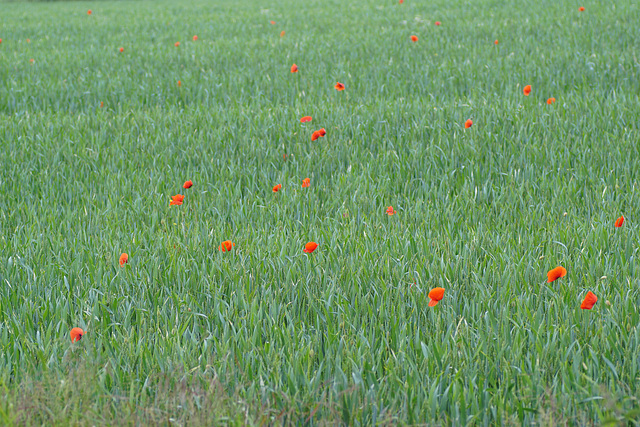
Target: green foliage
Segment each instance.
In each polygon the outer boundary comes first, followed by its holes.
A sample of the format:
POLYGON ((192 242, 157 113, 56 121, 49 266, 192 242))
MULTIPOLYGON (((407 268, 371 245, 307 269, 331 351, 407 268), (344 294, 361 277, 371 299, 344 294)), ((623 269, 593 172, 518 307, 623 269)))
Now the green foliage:
POLYGON ((485 0, 470 3, 407 1, 213 1, 119 2, 3 5, 0 29, 0 310, 0 424, 88 424, 188 422, 334 424, 414 423, 466 425, 632 423, 638 413, 640 329, 637 208, 640 204, 639 97, 640 6, 633 0, 586 4, 581 14, 575 2, 550 0, 505 5, 485 0), (435 285, 447 289, 442 303, 430 309, 427 294, 435 285), (546 272, 560 264, 568 269, 568 276, 547 285, 546 272), (592 311, 580 310, 580 302, 589 289, 600 299, 592 311), (71 345, 68 333, 74 325, 89 330, 81 342, 71 345), (170 195, 186 194, 183 206, 169 206, 170 195), (328 135, 312 143, 310 133, 324 126, 328 135), (301 253, 309 240, 320 243, 313 255, 301 253), (217 247, 229 238, 236 246, 224 254, 217 247), (129 264, 120 269, 118 256, 128 252, 129 264), (623 213, 627 222, 617 230, 612 223, 623 213), (399 212, 392 217, 384 212, 390 204, 399 212), (337 81, 346 84, 343 93, 332 88, 337 81), (525 84, 533 85, 531 96, 522 95, 525 84), (21 405, 23 395, 39 405, 21 405), (189 178, 194 188, 180 187, 189 178), (312 186, 300 188, 307 176, 312 186))

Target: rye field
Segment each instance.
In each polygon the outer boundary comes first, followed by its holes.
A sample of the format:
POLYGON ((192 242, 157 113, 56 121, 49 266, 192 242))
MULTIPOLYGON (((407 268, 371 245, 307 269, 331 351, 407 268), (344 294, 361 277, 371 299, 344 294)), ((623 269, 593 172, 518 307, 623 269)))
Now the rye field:
POLYGON ((455 425, 637 425, 640 418, 640 5, 636 0, 586 1, 316 0, 4 2, 0 10, 0 425, 455 425))

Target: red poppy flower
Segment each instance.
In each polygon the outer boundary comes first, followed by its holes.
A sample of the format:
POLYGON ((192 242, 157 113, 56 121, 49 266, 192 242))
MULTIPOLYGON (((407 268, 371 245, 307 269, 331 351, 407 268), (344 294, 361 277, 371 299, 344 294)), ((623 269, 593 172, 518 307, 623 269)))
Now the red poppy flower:
POLYGON ((389 206, 386 210, 386 213, 390 216, 391 216, 397 213, 394 209, 393 206, 389 206))
POLYGON ((560 266, 559 266, 547 272, 548 279, 548 283, 552 282, 558 279, 559 278, 565 277, 567 273, 567 271, 564 267, 560 266))
POLYGON ((180 79, 177 83, 178 87, 181 87, 181 82, 180 79))
POLYGON ((499 43, 498 39, 497 41, 496 39, 494 42, 495 45, 498 45, 499 43))
POLYGON ((101 100, 100 104, 100 108, 101 108, 105 105, 104 104, 101 100))
POLYGON ((183 195, 178 194, 174 196, 172 196, 172 200, 170 202, 170 206, 174 205, 178 205, 178 206, 183 204, 183 201, 185 196, 183 195))
POLYGON ((120 53, 124 52, 124 48, 122 47, 121 47, 119 48, 119 52, 122 52, 120 53))
POLYGON ((83 336, 86 332, 82 330, 82 329, 78 327, 71 328, 70 335, 72 343, 74 343, 82 339, 83 336))
POLYGON ((311 139, 312 141, 316 141, 318 138, 323 137, 326 135, 326 130, 323 128, 314 132, 313 133, 311 139))
POLYGON ((123 252, 119 258, 119 263, 121 267, 125 265, 124 264, 128 263, 128 254, 123 252))
POLYGON ((470 128, 473 124, 472 120, 470 119, 468 119, 465 123, 465 128, 470 128))
POLYGON ((399 0, 399 4, 403 4, 404 0, 399 0))
POLYGON ((285 31, 283 30, 282 32, 281 30, 280 37, 284 37, 285 35, 285 31))
POLYGON ((271 25, 275 25, 277 23, 275 21, 271 20, 270 23, 271 25))
POLYGON ((235 244, 229 240, 227 240, 222 242, 219 248, 220 251, 224 252, 231 251, 233 247, 235 244))
POLYGON ((585 11, 585 8, 581 6, 580 8, 579 6, 579 11, 581 12, 585 11))
POLYGON ((308 242, 303 250, 304 253, 311 253, 315 251, 318 246, 318 244, 314 242, 308 242))
POLYGON ((179 47, 180 46, 180 42, 175 42, 174 46, 175 44, 175 47, 179 47))
POLYGON ((554 97, 550 97, 549 99, 548 97, 547 104, 550 105, 556 102, 556 99, 554 97))
POLYGON ((93 14, 92 13, 92 10, 88 10, 87 13, 89 15, 93 14))
POLYGON ((306 188, 310 186, 310 178, 305 178, 302 183, 302 188, 306 188))
POLYGON ((27 43, 30 43, 32 41, 28 38, 26 39, 27 43))
POLYGON ((438 304, 438 302, 442 300, 444 295, 445 289, 440 287, 436 287, 431 290, 428 295, 430 299, 429 305, 427 306, 432 307, 438 304))
POLYGON ((344 84, 343 84, 339 82, 337 82, 335 86, 335 89, 339 91, 343 91, 345 88, 344 84))
POLYGON ((310 116, 305 116, 300 119, 300 121, 301 123, 310 122, 312 121, 312 117, 310 116))
POLYGON ((294 63, 291 67, 291 73, 295 73, 298 72, 298 66, 295 64, 294 63))
POLYGON ((272 190, 275 193, 279 191, 280 191, 281 187, 282 187, 281 184, 278 184, 274 186, 272 190))
POLYGON ((435 25, 438 26, 442 25, 441 24, 441 22, 439 21, 435 21, 435 25))
POLYGON ((624 220, 624 216, 620 216, 615 222, 615 227, 621 227, 623 224, 624 220))
POLYGON ((418 41, 418 37, 416 35, 412 35, 411 38, 412 42, 416 42, 418 41))
POLYGON ((580 307, 582 309, 587 309, 589 310, 593 308, 593 307, 596 303, 598 299, 597 296, 590 291, 588 291, 580 307))
POLYGON ((183 188, 187 189, 192 187, 193 186, 193 182, 190 180, 186 181, 183 185, 183 188))
POLYGON ((33 58, 29 60, 31 62, 29 63, 34 63, 34 59, 33 58))
POLYGON ((197 41, 198 40, 198 36, 196 35, 193 36, 193 41, 197 41))
POLYGON ((532 89, 531 85, 527 85, 523 88, 523 92, 525 96, 529 96, 529 93, 530 95, 532 89))
POLYGON ((2 39, 0 37, 0 45, 2 43, 2 39))

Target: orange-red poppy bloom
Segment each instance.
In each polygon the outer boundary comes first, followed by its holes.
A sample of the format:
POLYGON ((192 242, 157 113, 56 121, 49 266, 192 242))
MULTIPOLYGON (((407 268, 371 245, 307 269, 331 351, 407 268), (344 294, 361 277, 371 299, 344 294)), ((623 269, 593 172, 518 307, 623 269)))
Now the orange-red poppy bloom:
POLYGON ((624 220, 624 216, 620 216, 615 222, 615 227, 621 227, 623 224, 624 220))
POLYGON ((181 82, 180 79, 177 83, 178 87, 181 87, 181 82))
POLYGON ((438 302, 442 300, 444 295, 445 289, 440 287, 436 287, 431 290, 428 295, 430 299, 429 305, 427 306, 432 307, 438 304, 438 302))
POLYGON ((170 206, 174 205, 178 205, 178 206, 183 204, 183 201, 185 196, 180 194, 176 194, 178 195, 172 196, 172 200, 170 202, 170 206))
POLYGON ((280 37, 284 37, 285 35, 285 31, 283 30, 282 32, 281 30, 280 37))
POLYGON ((579 6, 579 11, 581 12, 585 11, 585 8, 581 6, 580 8, 579 6))
POLYGON ((345 88, 344 84, 343 84, 339 82, 337 82, 335 86, 335 89, 339 91, 343 91, 345 88))
POLYGON ((552 282, 558 279, 563 277, 567 275, 567 270, 563 267, 562 266, 558 266, 547 273, 548 279, 548 283, 552 282))
POLYGON ((313 242, 308 242, 303 250, 304 253, 311 253, 315 251, 317 249, 318 245, 317 243, 313 242))
POLYGON ((105 105, 104 104, 101 100, 100 104, 100 108, 101 108, 105 105))
POLYGON ((312 117, 310 116, 305 116, 301 118, 300 121, 302 123, 308 122, 312 121, 312 117))
POLYGON ((192 187, 193 186, 193 182, 190 180, 186 181, 183 185, 183 188, 187 189, 192 187))
POLYGON ((71 328, 70 335, 72 343, 74 343, 82 339, 83 336, 86 332, 82 330, 82 329, 78 327, 71 328))
POLYGON ((298 66, 294 63, 291 67, 291 72, 294 73, 298 72, 298 66))
POLYGON ((222 242, 219 248, 220 251, 224 252, 231 251, 235 243, 234 243, 229 240, 227 240, 222 242))
POLYGON ((397 213, 394 209, 393 206, 389 206, 386 210, 386 213, 390 216, 391 216, 397 213))
POLYGON ((310 178, 305 178, 302 183, 302 188, 306 188, 310 186, 310 178))
POLYGON ((270 23, 271 25, 275 25, 277 23, 275 21, 271 20, 270 23))
POLYGON ((323 137, 326 135, 326 130, 323 128, 314 132, 313 132, 311 140, 315 142, 318 138, 323 137))
POLYGON ((128 263, 128 258, 129 258, 127 253, 122 253, 119 258, 119 263, 121 267, 125 265, 124 264, 128 263))
POLYGON ((30 43, 32 41, 28 38, 26 39, 27 43, 30 43))
POLYGON ((197 41, 198 40, 198 36, 196 35, 193 36, 193 41, 197 41))
POLYGON ((88 10, 87 13, 89 15, 93 14, 92 13, 92 10, 88 10))
POLYGON ((0 37, 0 45, 2 43, 2 39, 0 37))
POLYGON ((441 24, 441 22, 439 21, 435 21, 435 25, 438 26, 442 25, 441 24))
POLYGON ((523 88, 523 92, 525 96, 529 96, 529 93, 530 95, 532 89, 531 85, 527 85, 523 88))
POLYGON ((34 59, 33 58, 29 60, 31 62, 29 63, 34 63, 34 59))
POLYGON ((399 4, 403 4, 404 0, 399 0, 399 4))
POLYGON ((411 38, 412 42, 416 42, 418 41, 418 37, 416 35, 412 35, 411 38))
POLYGON ((273 192, 275 193, 279 191, 280 191, 281 187, 282 187, 281 184, 279 184, 275 185, 272 189, 273 192))
POLYGON ((119 48, 119 52, 122 52, 120 53, 124 52, 124 48, 122 47, 121 47, 119 48))
POLYGON ((500 42, 496 39, 494 42, 495 45, 498 45, 499 43, 500 42))
POLYGON ((470 128, 473 124, 472 120, 470 119, 468 119, 465 123, 465 128, 470 128))
POLYGON ((590 291, 588 291, 580 307, 582 309, 588 309, 588 310, 592 309, 594 305, 595 305, 598 299, 596 295, 590 291))
POLYGON ((548 97, 547 104, 550 105, 556 102, 556 99, 554 97, 550 97, 549 99, 548 97))
POLYGON ((175 42, 174 46, 177 47, 181 46, 180 45, 180 42, 175 42))

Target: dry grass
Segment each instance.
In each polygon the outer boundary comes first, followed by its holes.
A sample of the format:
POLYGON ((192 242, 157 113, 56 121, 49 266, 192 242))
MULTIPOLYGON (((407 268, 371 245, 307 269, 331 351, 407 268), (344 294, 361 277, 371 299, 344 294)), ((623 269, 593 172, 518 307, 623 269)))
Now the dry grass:
MULTIPOLYGON (((159 373, 147 379, 145 384, 131 385, 129 389, 114 393, 98 393, 96 384, 101 382, 100 375, 109 375, 108 368, 84 365, 68 371, 67 376, 45 375, 41 378, 26 380, 17 387, 0 386, 2 401, 0 408, 0 425, 38 426, 42 425, 65 426, 192 425, 292 425, 296 424, 321 425, 334 425, 342 422, 342 403, 333 403, 327 400, 310 404, 291 399, 284 395, 271 395, 262 402, 258 399, 246 399, 241 394, 241 390, 250 389, 248 384, 233 391, 226 390, 218 376, 208 379, 189 375, 184 372, 159 373)), ((390 414, 382 415, 375 420, 378 425, 392 425, 398 421, 390 414)), ((353 394, 354 390, 348 390, 342 393, 343 398, 353 394)), ((367 405, 364 401, 358 405, 367 405)))

